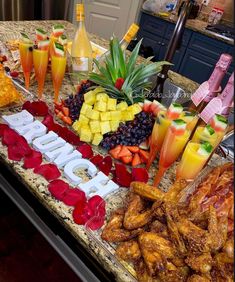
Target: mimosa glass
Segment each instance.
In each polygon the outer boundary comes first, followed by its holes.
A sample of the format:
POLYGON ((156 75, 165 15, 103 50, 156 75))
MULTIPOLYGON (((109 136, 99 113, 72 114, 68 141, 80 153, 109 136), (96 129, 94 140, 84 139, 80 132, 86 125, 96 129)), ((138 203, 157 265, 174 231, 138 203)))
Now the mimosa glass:
POLYGON ((189 139, 190 135, 190 131, 186 129, 182 131, 179 131, 175 129, 173 125, 174 121, 173 121, 171 125, 168 129, 165 137, 162 146, 160 153, 159 168, 154 180, 154 186, 157 186, 160 182, 166 171, 177 159, 180 155, 189 139))
POLYGON ((215 132, 212 134, 206 131, 205 133, 205 127, 203 126, 198 126, 195 131, 193 136, 191 140, 192 141, 196 143, 203 143, 201 142, 206 141, 210 143, 213 147, 214 148, 216 147, 218 140, 218 134, 215 132))
POLYGON ((54 54, 51 58, 51 68, 53 84, 54 92, 54 101, 56 102, 58 101, 59 93, 61 87, 65 72, 66 66, 66 57, 64 56, 58 57, 60 56, 54 56, 54 54))
POLYGON ((53 35, 50 36, 49 52, 49 58, 50 58, 55 55, 54 46, 54 42, 57 42, 58 41, 58 37, 57 37, 53 35))
POLYGON ((184 179, 188 181, 193 181, 203 168, 207 161, 210 155, 210 154, 206 155, 202 155, 198 153, 198 149, 200 148, 201 144, 195 143, 191 141, 189 141, 183 153, 182 157, 178 166, 177 165, 176 174, 176 180, 180 179, 184 179))
POLYGON ((185 107, 179 118, 183 120, 187 123, 186 129, 187 129, 192 132, 194 129, 197 123, 199 118, 197 112, 192 109, 186 108, 185 107))
POLYGON ((33 43, 27 43, 21 42, 19 43, 20 59, 24 75, 25 83, 25 87, 28 91, 29 88, 30 82, 30 76, 33 66, 33 43))
POLYGON ((42 97, 46 75, 48 63, 48 50, 44 50, 34 49, 33 52, 33 61, 35 73, 38 84, 38 96, 40 100, 42 97))

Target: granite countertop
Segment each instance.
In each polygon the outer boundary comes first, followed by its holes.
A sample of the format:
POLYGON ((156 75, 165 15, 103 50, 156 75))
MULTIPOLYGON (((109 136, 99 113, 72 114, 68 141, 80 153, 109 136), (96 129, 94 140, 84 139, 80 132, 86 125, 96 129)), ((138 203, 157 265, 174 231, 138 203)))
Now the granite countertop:
MULTIPOLYGON (((103 250, 99 242, 94 240, 88 236, 85 227, 74 223, 72 217, 72 208, 53 198, 48 191, 47 187, 48 183, 44 178, 39 175, 34 174, 31 169, 27 169, 22 168, 23 162, 12 161, 7 158, 7 148, 0 143, 0 161, 10 168, 13 173, 40 202, 44 206, 48 209, 75 238, 92 254, 95 259, 99 261, 104 268, 115 275, 116 281, 126 282, 133 281, 133 277, 123 270, 122 266, 103 250)), ((46 30, 50 31, 53 24, 58 21, 26 21, 22 22, 0 22, 0 40, 3 36, 12 34, 13 29, 14 33, 21 32, 25 32, 29 34, 33 34, 36 27, 41 27, 46 30)), ((161 184, 160 188, 166 191, 170 186, 174 180, 176 163, 166 174, 161 184)), ((43 97, 50 107, 52 104, 53 93, 51 79, 47 79, 45 84, 44 95, 43 97)), ((177 74, 170 72, 170 77, 174 80, 182 80, 186 90, 190 91, 196 85, 189 80, 177 74)), ((71 87, 70 79, 66 76, 63 82, 60 96, 65 97, 75 90, 71 87)), ((6 115, 20 111, 22 107, 7 107, 0 110, 1 115, 5 114, 6 115)), ((94 35, 91 35, 91 40, 96 43, 106 48, 108 42, 94 35)), ((117 206, 118 199, 114 196, 110 195, 110 199, 108 203, 109 210, 111 210, 117 206)), ((65 25, 66 32, 71 35, 74 31, 74 27, 71 23, 63 21, 59 21, 65 25)), ((36 93, 37 86, 35 82, 30 88, 31 93, 36 93)), ((153 177, 156 171, 156 165, 154 165, 150 172, 150 177, 153 177)), ((218 164, 218 157, 216 154, 211 161, 212 164, 218 164)), ((94 147, 94 152, 105 153, 98 148, 94 147)), ((124 193, 128 189, 120 188, 119 192, 124 193)), ((61 179, 67 181, 62 174, 61 179)), ((45 158, 42 162, 46 163, 45 158)))
MULTIPOLYGON (((222 36, 213 32, 209 31, 205 29, 208 24, 207 22, 199 19, 188 19, 186 23, 186 28, 190 29, 197 32, 201 33, 207 36, 224 42, 231 45, 234 45, 234 40, 230 38, 222 36)), ((178 16, 177 15, 169 16, 170 17, 160 16, 160 15, 149 12, 142 9, 142 12, 152 15, 161 19, 172 23, 176 23, 178 18, 178 16)))

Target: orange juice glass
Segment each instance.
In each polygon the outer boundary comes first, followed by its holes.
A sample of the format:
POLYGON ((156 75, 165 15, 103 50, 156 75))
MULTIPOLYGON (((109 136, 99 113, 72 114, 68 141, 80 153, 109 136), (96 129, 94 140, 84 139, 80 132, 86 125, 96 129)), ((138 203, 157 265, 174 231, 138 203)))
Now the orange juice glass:
POLYGON ((27 90, 29 89, 30 81, 30 76, 33 66, 33 43, 27 43, 21 42, 19 43, 20 59, 24 75, 25 81, 25 86, 27 90))
POLYGON ((44 50, 34 49, 33 52, 33 61, 35 73, 38 84, 38 96, 40 100, 42 97, 44 86, 47 69, 48 61, 48 50, 44 50))
POLYGON ((65 72, 66 66, 66 57, 64 56, 58 56, 52 55, 51 60, 51 68, 53 84, 54 92, 54 101, 57 102, 58 100, 59 95, 59 91, 61 87, 65 72))

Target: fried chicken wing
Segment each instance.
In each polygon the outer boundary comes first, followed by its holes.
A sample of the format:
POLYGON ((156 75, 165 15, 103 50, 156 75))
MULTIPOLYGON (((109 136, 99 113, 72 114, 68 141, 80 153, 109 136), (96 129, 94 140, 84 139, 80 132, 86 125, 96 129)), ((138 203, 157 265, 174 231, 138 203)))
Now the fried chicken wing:
POLYGON ((233 281, 234 275, 233 269, 233 265, 234 261, 233 258, 229 257, 226 253, 222 252, 215 255, 214 260, 214 267, 212 273, 212 275, 214 279, 214 281, 233 281), (229 280, 230 279, 232 280, 229 280))
POLYGON ((180 192, 183 191, 181 190, 187 186, 187 182, 184 180, 178 180, 174 182, 174 183, 169 189, 166 193, 164 199, 165 202, 179 203, 178 202, 181 196, 180 192))
POLYGON ((148 273, 152 276, 156 276, 158 272, 159 271, 165 269, 166 261, 166 260, 159 252, 151 250, 145 248, 141 248, 141 252, 144 259, 144 261, 146 265, 148 273))
POLYGON ((146 209, 146 205, 143 199, 138 195, 134 193, 132 193, 131 192, 129 201, 126 212, 125 212, 123 224, 126 229, 131 230, 136 229, 142 227, 148 223, 151 220, 152 216, 152 212, 150 208, 146 209))
POLYGON ((120 258, 125 261, 129 261, 133 262, 141 258, 141 254, 138 243, 136 240, 131 240, 129 241, 120 243, 116 250, 116 255, 120 258))
POLYGON ((187 266, 179 267, 175 267, 172 263, 168 262, 166 267, 167 269, 158 273, 158 277, 159 277, 161 281, 174 282, 186 282, 189 274, 189 269, 187 266))
POLYGON ((189 266, 194 270, 197 272, 204 274, 209 274, 212 268, 212 265, 213 261, 210 253, 205 253, 200 255, 194 254, 189 254, 186 259, 185 261, 187 264, 189 266))
POLYGON ((124 209, 119 209, 114 212, 109 221, 104 228, 101 235, 101 238, 109 242, 120 242, 124 241, 129 240, 137 236, 141 231, 140 229, 139 229, 132 231, 125 230, 123 227, 124 211, 124 209))
POLYGON ((165 194, 165 193, 160 190, 160 189, 150 185, 146 184, 142 182, 132 182, 130 186, 135 193, 149 200, 154 201, 162 202, 164 198, 165 194))
POLYGON ((187 282, 211 282, 212 280, 204 276, 198 275, 199 274, 194 274, 188 278, 187 282))
POLYGON ((167 226, 159 221, 160 220, 155 220, 151 223, 150 228, 150 232, 153 232, 158 234, 162 237, 166 239, 169 239, 169 235, 168 233, 167 226))
POLYGON ((146 265, 143 259, 142 259, 138 260, 138 261, 134 263, 134 268, 136 272, 138 281, 141 282, 160 282, 160 280, 156 280, 151 276, 149 274, 147 270, 147 269, 146 265))

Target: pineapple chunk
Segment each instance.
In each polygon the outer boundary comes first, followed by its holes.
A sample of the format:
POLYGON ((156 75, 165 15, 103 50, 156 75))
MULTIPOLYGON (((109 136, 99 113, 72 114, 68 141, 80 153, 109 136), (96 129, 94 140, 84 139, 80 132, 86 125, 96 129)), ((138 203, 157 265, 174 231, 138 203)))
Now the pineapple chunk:
POLYGON ((106 112, 106 108, 107 106, 106 102, 105 102, 101 100, 98 101, 97 100, 94 106, 94 109, 101 112, 106 112))
POLYGON ((107 110, 114 110, 115 112, 116 108, 117 100, 113 98, 108 98, 107 105, 107 110))
POLYGON ((111 120, 110 123, 111 131, 114 131, 112 132, 116 131, 119 126, 120 121, 116 120, 111 120))
POLYGON ((106 93, 98 93, 96 96, 96 101, 98 101, 107 102, 109 97, 106 93))
POLYGON ((120 114, 122 114, 122 120, 125 121, 130 121, 134 119, 134 115, 131 111, 125 110, 127 111, 124 111, 120 114))
POLYGON ((112 111, 110 112, 111 116, 111 120, 113 120, 120 121, 121 119, 121 111, 112 111))
POLYGON ((84 115, 88 115, 87 114, 91 109, 92 111, 92 106, 87 104, 84 102, 81 109, 80 113, 84 115))
POLYGON ((98 133, 95 133, 92 141, 92 144, 98 146, 100 142, 101 142, 103 138, 102 134, 98 133))
POLYGON ((93 91, 95 95, 102 92, 103 94, 105 90, 104 91, 104 87, 103 89, 100 85, 99 87, 95 88, 93 91))
POLYGON ((110 125, 109 121, 101 121, 100 124, 101 131, 102 135, 111 131, 110 125))
POLYGON ((82 126, 80 129, 80 134, 79 134, 81 142, 82 141, 87 142, 91 142, 92 138, 92 133, 89 127, 85 126, 82 126))
POLYGON ((93 110, 88 111, 86 115, 87 117, 93 120, 99 120, 99 112, 95 110, 91 109, 93 110))
POLYGON ((100 133, 101 132, 100 127, 100 122, 96 120, 92 121, 90 121, 89 125, 90 123, 90 129, 92 133, 100 133))
POLYGON ((122 111, 128 108, 128 104, 124 101, 122 103, 121 101, 118 105, 117 103, 116 109, 122 111))
POLYGON ((80 114, 79 118, 79 122, 82 124, 84 124, 84 125, 89 123, 89 119, 85 116, 86 115, 80 114))
POLYGON ((128 107, 128 112, 130 110, 133 114, 134 115, 135 115, 141 112, 142 111, 142 107, 138 104, 136 104, 138 103, 134 104, 128 107))
POLYGON ((90 105, 94 105, 94 104, 96 100, 96 93, 95 95, 94 91, 90 91, 84 94, 84 100, 86 104, 90 105))
POLYGON ((101 122, 102 121, 109 121, 111 119, 111 115, 110 112, 104 112, 100 113, 101 122))

